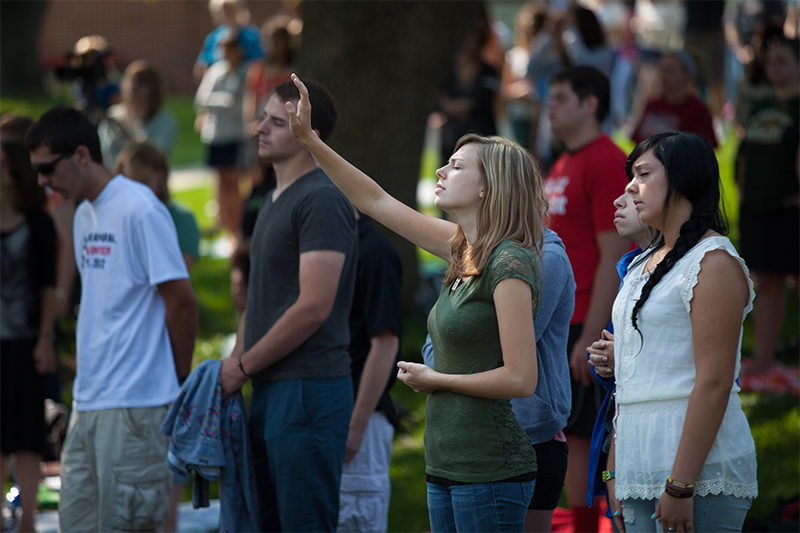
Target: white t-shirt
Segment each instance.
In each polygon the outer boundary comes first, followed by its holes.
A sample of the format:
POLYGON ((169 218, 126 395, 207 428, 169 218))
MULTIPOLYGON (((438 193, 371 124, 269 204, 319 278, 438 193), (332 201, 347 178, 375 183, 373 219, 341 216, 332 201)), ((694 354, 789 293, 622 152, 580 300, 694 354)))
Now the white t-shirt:
MULTIPOLYGON (((690 315, 693 292, 703 257, 711 250, 723 249, 739 262, 747 279, 750 295, 741 319, 751 310, 754 295, 747 267, 727 238, 716 236, 704 239, 687 252, 654 288, 639 314, 638 324, 641 335, 633 327, 631 319, 632 311, 650 274, 643 274, 643 261, 631 265, 613 306, 613 321, 615 325, 616 389, 617 415, 615 419, 616 439, 616 497, 621 500, 631 498, 654 499, 660 497, 673 465, 684 425, 689 398, 695 386, 696 376, 690 315)), ((696 482, 695 494, 702 496, 720 493, 742 498, 757 497, 755 445, 738 396, 739 387, 734 382, 722 423, 696 482)), ((738 376, 740 366, 741 328, 734 377, 738 376)))
POLYGON ((112 179, 93 202, 83 201, 77 209, 74 220, 74 249, 82 286, 77 332, 77 373, 73 388, 73 408, 78 411, 159 406, 173 402, 179 390, 170 340, 165 321, 166 308, 156 285, 167 281, 189 278, 178 244, 176 229, 167 209, 147 186, 120 175, 112 179))

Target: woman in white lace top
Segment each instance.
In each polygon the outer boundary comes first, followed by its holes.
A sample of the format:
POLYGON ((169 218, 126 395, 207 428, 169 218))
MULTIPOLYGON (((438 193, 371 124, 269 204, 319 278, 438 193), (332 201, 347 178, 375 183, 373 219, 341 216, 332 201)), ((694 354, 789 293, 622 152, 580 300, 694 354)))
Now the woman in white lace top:
POLYGON ((705 139, 695 133, 665 133, 648 138, 636 147, 625 164, 631 182, 626 190, 631 194, 642 221, 662 232, 662 243, 632 263, 613 307, 613 322, 617 327, 615 348, 617 391, 616 437, 607 470, 615 472, 615 495, 623 507, 615 519, 616 526, 626 532, 740 531, 747 511, 757 494, 755 446, 738 397, 742 321, 752 307, 753 291, 746 266, 724 234, 728 226, 720 206, 719 170, 713 149, 705 139))

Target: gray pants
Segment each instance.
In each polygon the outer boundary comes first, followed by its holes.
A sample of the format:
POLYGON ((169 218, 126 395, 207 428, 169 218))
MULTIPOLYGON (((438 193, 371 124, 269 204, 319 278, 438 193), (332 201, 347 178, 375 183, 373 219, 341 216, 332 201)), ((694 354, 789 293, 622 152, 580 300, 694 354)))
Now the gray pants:
POLYGON ((166 464, 169 439, 158 431, 167 413, 167 405, 149 408, 115 409, 72 413, 62 455, 61 492, 59 507, 59 530, 65 532, 160 531, 166 516, 173 476, 166 464))

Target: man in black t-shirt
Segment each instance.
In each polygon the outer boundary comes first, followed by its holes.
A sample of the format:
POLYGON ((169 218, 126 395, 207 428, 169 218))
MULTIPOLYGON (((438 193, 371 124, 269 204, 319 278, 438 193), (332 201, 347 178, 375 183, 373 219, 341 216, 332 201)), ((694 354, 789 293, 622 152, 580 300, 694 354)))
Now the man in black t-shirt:
MULTIPOLYGON (((266 195, 260 207, 252 238, 248 299, 232 356, 223 362, 221 373, 223 396, 235 391, 253 376, 253 391, 250 402, 249 429, 258 486, 260 531, 335 531, 338 519, 339 491, 353 401, 350 367, 348 320, 354 286, 358 244, 352 206, 290 132, 286 101, 299 102, 298 89, 290 82, 277 87, 267 103, 259 127, 259 156, 272 160, 277 186, 266 195)), ((307 82, 312 106, 312 126, 323 141, 331 134, 337 117, 332 100, 324 86, 307 82)))
POLYGON ((350 317, 350 353, 355 402, 350 424, 340 496, 340 509, 338 531, 387 531, 391 487, 389 474, 394 430, 396 423, 396 410, 388 392, 395 380, 401 333, 401 260, 388 240, 375 229, 370 217, 358 214, 359 246, 356 281, 350 317))

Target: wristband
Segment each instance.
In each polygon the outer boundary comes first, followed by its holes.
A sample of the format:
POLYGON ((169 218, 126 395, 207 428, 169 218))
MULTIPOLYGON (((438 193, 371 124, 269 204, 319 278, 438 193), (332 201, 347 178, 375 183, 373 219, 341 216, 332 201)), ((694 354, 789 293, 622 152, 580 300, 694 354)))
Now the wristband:
POLYGON ((41 338, 45 338, 51 342, 55 341, 55 337, 54 332, 50 331, 40 331, 39 336, 41 338))
POLYGON ((677 498, 691 498, 694 494, 694 484, 688 485, 678 482, 678 484, 672 480, 670 475, 666 481, 665 486, 665 491, 669 496, 677 498))
POLYGON ((252 376, 248 374, 247 373, 244 369, 242 364, 241 357, 241 355, 238 360, 237 366, 246 377, 252 379, 252 376))
POLYGON ((665 488, 665 493, 672 497, 680 499, 692 498, 694 494, 693 490, 689 492, 677 492, 672 489, 667 485, 665 488))
POLYGON ((693 484, 687 484, 673 480, 670 474, 667 479, 667 482, 672 485, 676 488, 681 489, 692 489, 696 486, 693 484))
POLYGON ((615 478, 615 471, 602 471, 602 481, 607 482, 615 478))

